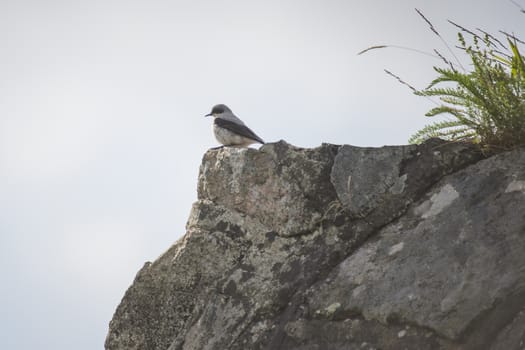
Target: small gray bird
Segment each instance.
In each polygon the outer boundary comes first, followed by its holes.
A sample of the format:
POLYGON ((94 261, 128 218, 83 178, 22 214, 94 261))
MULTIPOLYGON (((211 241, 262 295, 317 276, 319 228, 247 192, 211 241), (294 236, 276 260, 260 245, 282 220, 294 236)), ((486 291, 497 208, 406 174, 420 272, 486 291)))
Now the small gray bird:
POLYGON ((251 144, 258 143, 264 144, 264 141, 249 128, 237 117, 233 113, 230 108, 223 104, 218 104, 213 107, 211 112, 205 116, 213 116, 214 118, 213 129, 215 137, 219 143, 220 143, 224 146, 239 147, 246 147, 251 144))

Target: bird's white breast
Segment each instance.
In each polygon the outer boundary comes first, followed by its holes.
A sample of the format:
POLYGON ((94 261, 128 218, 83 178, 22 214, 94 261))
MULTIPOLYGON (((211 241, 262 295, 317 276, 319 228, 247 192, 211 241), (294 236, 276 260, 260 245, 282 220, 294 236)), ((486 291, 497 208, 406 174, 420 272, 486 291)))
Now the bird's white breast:
POLYGON ((217 141, 223 145, 230 146, 234 146, 243 147, 252 144, 257 142, 247 138, 236 134, 226 129, 222 128, 218 126, 214 122, 213 129, 214 135, 217 141))

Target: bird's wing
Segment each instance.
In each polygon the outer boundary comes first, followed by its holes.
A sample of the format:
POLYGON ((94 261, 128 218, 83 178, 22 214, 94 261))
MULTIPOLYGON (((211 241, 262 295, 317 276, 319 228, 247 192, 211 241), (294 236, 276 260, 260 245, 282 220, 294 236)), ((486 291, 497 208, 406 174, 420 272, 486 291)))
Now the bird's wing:
POLYGON ((226 129, 235 133, 239 135, 256 141, 264 145, 264 141, 251 130, 251 129, 244 125, 238 124, 234 122, 224 119, 217 117, 214 121, 215 124, 220 127, 226 129))

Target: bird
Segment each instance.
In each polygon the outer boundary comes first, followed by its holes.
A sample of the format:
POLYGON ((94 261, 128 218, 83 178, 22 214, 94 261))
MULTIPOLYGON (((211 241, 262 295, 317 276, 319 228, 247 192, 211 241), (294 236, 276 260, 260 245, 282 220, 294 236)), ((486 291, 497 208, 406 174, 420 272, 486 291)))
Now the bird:
POLYGON ((256 143, 265 144, 265 142, 249 128, 244 123, 244 122, 234 115, 230 108, 224 104, 216 104, 212 109, 210 113, 205 115, 205 117, 212 116, 214 117, 213 129, 215 138, 222 146, 217 148, 221 148, 225 146, 234 147, 247 147, 252 144, 256 143))

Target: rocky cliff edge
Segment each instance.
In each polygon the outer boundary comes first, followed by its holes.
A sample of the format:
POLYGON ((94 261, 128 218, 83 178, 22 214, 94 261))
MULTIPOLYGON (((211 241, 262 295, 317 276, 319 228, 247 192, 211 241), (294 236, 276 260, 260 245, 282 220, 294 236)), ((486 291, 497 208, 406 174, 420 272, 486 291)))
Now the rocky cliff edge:
POLYGON ((301 149, 282 142, 264 145, 260 150, 227 148, 209 151, 204 155, 198 182, 198 200, 193 206, 184 236, 153 263, 146 263, 125 295, 111 322, 105 346, 107 350, 282 349, 327 350, 346 349, 523 349, 525 336, 525 150, 516 150, 486 158, 472 145, 431 140, 419 146, 390 146, 379 148, 365 148, 324 144, 316 149, 301 149))

